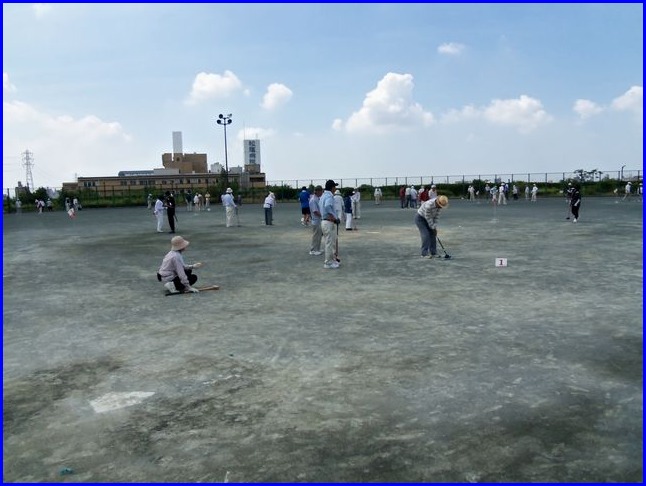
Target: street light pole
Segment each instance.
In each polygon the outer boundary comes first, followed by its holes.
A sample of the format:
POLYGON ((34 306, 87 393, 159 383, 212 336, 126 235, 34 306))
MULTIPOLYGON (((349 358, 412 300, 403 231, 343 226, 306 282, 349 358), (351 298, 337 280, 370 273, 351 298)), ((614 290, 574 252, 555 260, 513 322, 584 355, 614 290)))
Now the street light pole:
POLYGON ((224 134, 225 156, 225 184, 228 188, 229 183, 228 178, 229 173, 228 170, 228 161, 227 138, 227 133, 226 126, 232 123, 232 114, 225 115, 219 114, 217 121, 217 125, 222 125, 224 128, 224 134))
POLYGON ((622 165, 621 170, 621 181, 623 181, 624 166, 625 167, 627 165, 622 165))

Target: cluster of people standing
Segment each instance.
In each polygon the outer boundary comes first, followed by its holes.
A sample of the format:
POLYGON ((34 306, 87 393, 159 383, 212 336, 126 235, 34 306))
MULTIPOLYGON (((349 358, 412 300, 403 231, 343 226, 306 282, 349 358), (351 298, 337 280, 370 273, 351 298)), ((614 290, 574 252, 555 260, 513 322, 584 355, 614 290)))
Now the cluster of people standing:
POLYGON ((437 188, 435 184, 428 186, 421 186, 418 192, 414 185, 408 186, 401 185, 399 191, 400 206, 402 209, 407 208, 411 208, 415 209, 431 199, 437 198, 437 188))

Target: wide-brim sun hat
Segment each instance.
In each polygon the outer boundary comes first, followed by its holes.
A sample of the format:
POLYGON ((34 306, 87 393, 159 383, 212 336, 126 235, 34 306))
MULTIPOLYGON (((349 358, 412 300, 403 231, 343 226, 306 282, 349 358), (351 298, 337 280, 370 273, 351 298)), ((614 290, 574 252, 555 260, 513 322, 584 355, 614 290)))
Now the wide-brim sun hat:
POLYGON ((186 248, 190 243, 190 242, 186 240, 182 237, 178 235, 178 236, 173 237, 171 240, 171 250, 178 251, 186 248))
POLYGON ((231 188, 227 188, 226 191, 226 193, 230 194, 234 192, 233 191, 231 188))
POLYGON ((436 200, 437 203, 440 208, 444 208, 448 206, 449 203, 448 198, 447 196, 441 195, 442 196, 438 196, 438 198, 436 200))

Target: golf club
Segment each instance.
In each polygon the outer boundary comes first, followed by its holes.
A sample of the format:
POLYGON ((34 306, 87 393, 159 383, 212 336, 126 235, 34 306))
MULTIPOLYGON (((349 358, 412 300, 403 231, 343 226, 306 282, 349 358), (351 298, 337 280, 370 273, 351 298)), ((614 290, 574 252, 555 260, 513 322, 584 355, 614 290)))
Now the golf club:
POLYGON ((446 259, 450 259, 452 258, 446 251, 444 247, 444 246, 439 238, 439 237, 436 236, 436 238, 440 245, 445 255, 444 258, 446 259))

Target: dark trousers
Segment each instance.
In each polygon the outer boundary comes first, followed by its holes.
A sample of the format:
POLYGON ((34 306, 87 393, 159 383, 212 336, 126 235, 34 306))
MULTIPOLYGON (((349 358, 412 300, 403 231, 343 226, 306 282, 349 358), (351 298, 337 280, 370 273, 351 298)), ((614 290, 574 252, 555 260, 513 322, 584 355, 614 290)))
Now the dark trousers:
POLYGON ((579 217, 579 207, 578 205, 576 206, 571 206, 571 211, 575 219, 578 219, 579 217))
POLYGON ((173 234, 175 231, 175 208, 167 208, 167 215, 170 229, 173 234))
POLYGON ((427 220, 418 213, 415 216, 414 221, 420 233, 421 241, 421 255, 423 256, 436 255, 436 230, 430 228, 427 220))
MULTIPOLYGON (((196 275, 193 275, 192 270, 188 269, 189 270, 185 270, 186 275, 189 281, 189 284, 192 286, 197 282, 198 278, 196 275)), ((187 289, 181 282, 180 278, 177 275, 173 280, 175 287, 178 291, 183 291, 187 289)), ((157 277, 158 281, 162 282, 161 276, 158 272, 157 277)))
POLYGON ((264 208, 265 218, 265 224, 268 225, 272 225, 273 223, 273 219, 272 208, 264 208))

